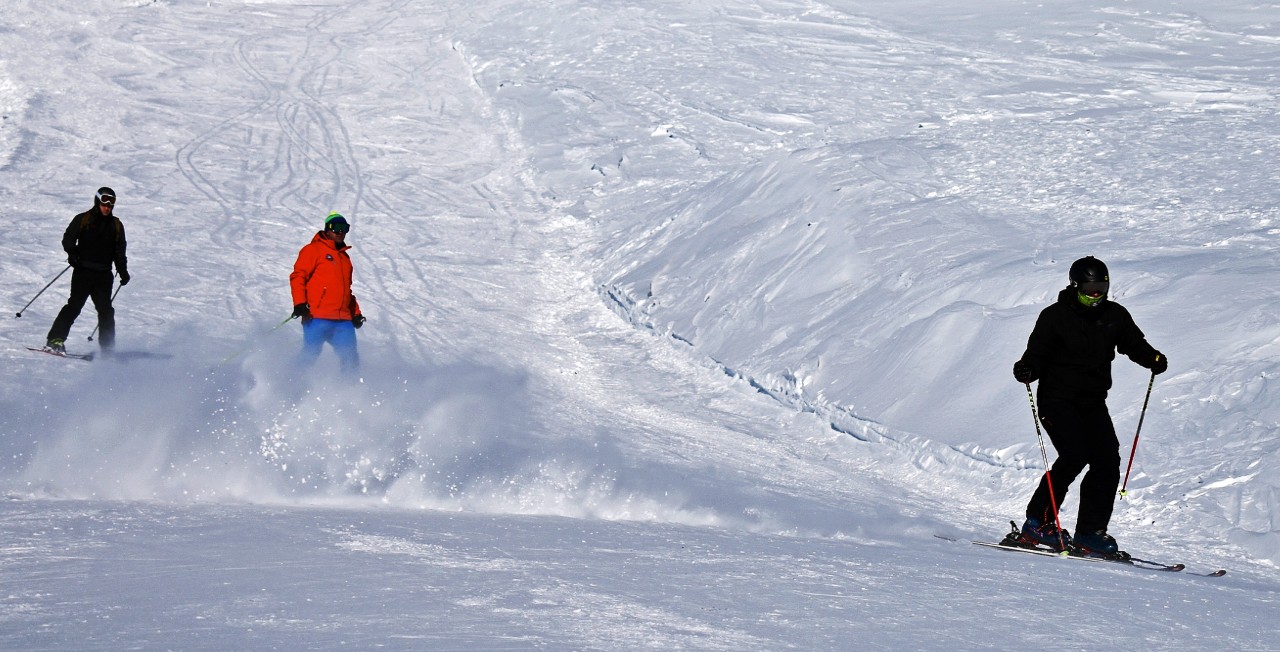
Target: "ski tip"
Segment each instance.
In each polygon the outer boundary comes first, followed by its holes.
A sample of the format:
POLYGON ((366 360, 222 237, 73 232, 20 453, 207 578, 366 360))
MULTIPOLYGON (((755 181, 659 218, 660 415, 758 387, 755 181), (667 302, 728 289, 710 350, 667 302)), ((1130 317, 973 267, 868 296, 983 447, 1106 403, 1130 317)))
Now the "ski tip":
POLYGON ((1224 569, 1220 569, 1213 572, 1207 574, 1207 576, 1212 577, 1221 577, 1227 574, 1227 571, 1224 569))

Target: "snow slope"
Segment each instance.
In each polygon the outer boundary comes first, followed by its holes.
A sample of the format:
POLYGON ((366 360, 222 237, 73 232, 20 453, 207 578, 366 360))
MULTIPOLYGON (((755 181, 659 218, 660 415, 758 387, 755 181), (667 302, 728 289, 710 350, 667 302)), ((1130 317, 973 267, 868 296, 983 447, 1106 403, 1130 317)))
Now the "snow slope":
MULTIPOLYGON (((1280 353, 1275 274, 1278 8, 1254 1, 1021 3, 795 1, 613 4, 584 0, 446 2, 92 1, 19 4, 0 17, 0 185, 6 225, 0 268, 15 313, 65 266, 56 241, 99 184, 118 190, 134 279, 118 296, 119 356, 89 364, 31 354, 66 295, 66 276, 0 329, 1 394, 0 642, 6 649, 155 648, 636 649, 922 648, 1027 645, 1272 649, 1280 548, 1280 457, 1270 382, 1280 353), (1126 500, 1119 502, 1111 532, 1132 552, 1230 574, 1211 579, 1001 553, 936 538, 997 538, 1044 470, 1024 390, 1009 375, 1037 314, 1064 284, 1070 261, 1090 253, 1110 263, 1114 293, 1173 364, 1154 384, 1126 500), (332 356, 301 377, 289 365, 300 339, 285 281, 294 257, 331 209, 351 220, 357 293, 370 323, 360 331, 361 382, 340 381, 332 356)), ((1126 460, 1150 375, 1121 358, 1110 403, 1126 460)), ((71 350, 90 350, 91 307, 72 330, 71 350)))

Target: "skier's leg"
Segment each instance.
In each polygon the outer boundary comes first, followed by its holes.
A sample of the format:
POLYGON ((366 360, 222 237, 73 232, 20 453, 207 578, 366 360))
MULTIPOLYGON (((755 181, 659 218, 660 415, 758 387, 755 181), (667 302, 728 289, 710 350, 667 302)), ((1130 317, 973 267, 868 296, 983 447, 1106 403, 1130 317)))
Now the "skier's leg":
POLYGON ((300 368, 310 367, 318 359, 327 336, 326 320, 312 319, 303 324, 303 345, 295 361, 295 365, 300 368))
POLYGON ((111 300, 112 284, 112 275, 108 272, 95 273, 90 290, 90 295, 98 317, 99 335, 99 345, 101 349, 110 350, 114 345, 114 333, 115 329, 114 310, 111 300))
POLYGON ((1121 458, 1119 451, 1119 444, 1111 418, 1104 402, 1099 401, 1096 405, 1090 406, 1084 414, 1088 430, 1084 433, 1088 448, 1088 469, 1080 485, 1080 504, 1077 525, 1079 532, 1086 534, 1107 529, 1114 507, 1114 501, 1119 483, 1121 458))
POLYGON ((1063 504, 1071 484, 1088 463, 1087 449, 1082 444, 1081 433, 1084 423, 1078 407, 1071 402, 1059 401, 1043 401, 1039 410, 1040 419, 1058 455, 1052 464, 1048 474, 1043 476, 1027 507, 1027 516, 1047 523, 1056 521, 1047 478, 1052 477, 1052 497, 1060 508, 1063 504))
POLYGON ((75 269, 72 274, 70 295, 68 300, 55 319, 47 335, 47 340, 65 340, 69 334, 70 329, 81 312, 91 292, 91 280, 88 273, 79 269, 75 269))
POLYGON ((340 361, 341 371, 344 376, 354 375, 358 371, 359 363, 355 329, 353 324, 349 321, 336 321, 333 326, 331 342, 340 361))

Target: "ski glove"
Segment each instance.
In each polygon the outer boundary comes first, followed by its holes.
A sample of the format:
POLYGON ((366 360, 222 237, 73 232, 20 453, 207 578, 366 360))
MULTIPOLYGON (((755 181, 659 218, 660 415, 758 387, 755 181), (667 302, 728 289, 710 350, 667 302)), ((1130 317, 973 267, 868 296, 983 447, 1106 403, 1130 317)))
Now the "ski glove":
POLYGON ((1018 382, 1025 384, 1029 384, 1037 379, 1036 375, 1030 364, 1022 360, 1018 360, 1013 367, 1013 375, 1018 382))
POLYGON ((120 285, 123 286, 128 284, 131 278, 130 274, 126 271, 122 270, 119 273, 120 285))
POLYGON ((312 318, 308 304, 304 302, 295 305, 293 310, 292 317, 295 318, 301 318, 304 325, 309 324, 312 318))
POLYGON ((355 329, 359 329, 366 322, 366 318, 362 314, 358 314, 352 317, 351 321, 355 329))
POLYGON ((1153 373, 1157 375, 1165 372, 1168 368, 1168 363, 1167 358, 1164 354, 1157 352, 1150 368, 1153 373))

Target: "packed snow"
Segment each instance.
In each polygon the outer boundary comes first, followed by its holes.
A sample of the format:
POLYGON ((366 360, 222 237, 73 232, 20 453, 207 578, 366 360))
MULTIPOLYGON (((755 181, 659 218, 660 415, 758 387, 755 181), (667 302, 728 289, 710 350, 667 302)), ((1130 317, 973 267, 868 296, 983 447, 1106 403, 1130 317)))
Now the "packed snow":
MULTIPOLYGON (((1276 650, 1280 555, 1280 404, 1271 385, 1280 374, 1279 4, 1254 0, 1001 0, 535 1, 60 0, 16 3, 0 17, 0 177, 7 318, 0 321, 0 444, 0 649, 972 649, 981 647, 1276 650), (1069 263, 1088 254, 1109 263, 1113 293, 1171 365, 1160 377, 1119 357, 1109 403, 1132 474, 1109 531, 1135 556, 1188 566, 1176 574, 990 550, 966 542, 998 539, 1021 513, 1044 468, 1026 390, 1010 375, 1037 315, 1066 284, 1069 263), (33 353, 69 292, 61 233, 104 184, 117 190, 133 279, 116 297, 117 354, 87 362, 33 353), (305 373, 292 365, 302 340, 287 286, 293 259, 333 210, 348 216, 357 295, 369 322, 359 331, 360 378, 341 378, 331 351, 305 373)), ((92 305, 76 321, 67 349, 94 352, 92 305)), ((1062 507, 1066 527, 1074 526, 1075 491, 1062 507)))

